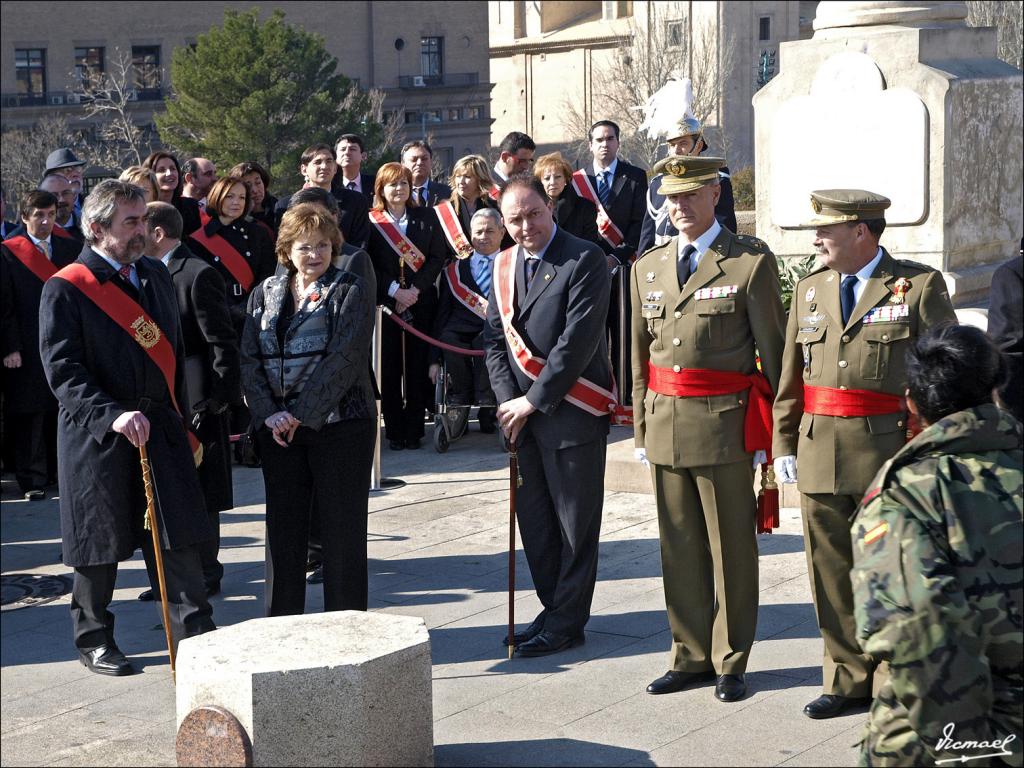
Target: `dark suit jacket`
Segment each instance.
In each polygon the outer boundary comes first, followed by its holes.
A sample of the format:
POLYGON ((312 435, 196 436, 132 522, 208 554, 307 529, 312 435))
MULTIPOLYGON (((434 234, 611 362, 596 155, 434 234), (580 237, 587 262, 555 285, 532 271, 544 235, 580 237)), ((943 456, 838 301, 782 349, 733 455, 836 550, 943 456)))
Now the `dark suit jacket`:
MULTIPOLYGON (((426 329, 432 327, 437 300, 436 281, 446 258, 444 236, 440 229, 440 224, 434 212, 427 208, 410 208, 408 210, 408 223, 406 235, 426 258, 424 265, 415 273, 406 266, 405 273, 407 287, 417 287, 420 292, 418 301, 411 309, 414 318, 419 324, 426 323, 426 329)), ((400 280, 399 256, 374 226, 372 226, 367 249, 376 274, 376 304, 395 309, 395 300, 387 294, 392 283, 400 280)))
POLYGON ((182 196, 171 202, 182 216, 183 222, 182 234, 184 238, 199 229, 202 224, 199 205, 197 200, 182 196))
POLYGON ((522 249, 517 253, 514 325, 532 352, 548 360, 536 382, 521 372, 508 349, 496 300, 490 302, 484 333, 487 366, 491 384, 499 404, 524 394, 538 410, 528 418, 526 427, 542 446, 558 449, 582 444, 608 435, 609 418, 590 414, 563 400, 569 389, 581 376, 610 389, 612 381, 605 330, 610 291, 607 260, 598 247, 558 229, 542 260, 529 291, 525 291, 525 276, 522 249))
MULTIPOLYGON (((20 368, 4 370, 4 394, 7 407, 17 412, 33 412, 56 409, 57 405, 47 385, 39 352, 39 309, 44 283, 17 259, 6 245, 0 248, 0 280, 7 284, 4 294, 10 293, 10 306, 4 309, 5 315, 9 309, 11 314, 8 323, 10 337, 3 351, 3 356, 15 351, 20 352, 22 363, 20 368)), ((83 246, 77 241, 51 235, 52 263, 58 268, 74 262, 83 246)))
POLYGON ((167 264, 178 303, 185 357, 197 361, 186 365, 187 384, 192 403, 198 403, 211 398, 225 404, 240 402, 238 340, 228 307, 224 281, 218 270, 190 251, 184 243, 172 252, 167 264), (202 372, 199 376, 190 375, 192 370, 198 370, 201 366, 202 372))
MULTIPOLYGON (((434 335, 437 339, 445 329, 461 334, 477 334, 483 330, 484 320, 463 305, 453 294, 446 274, 441 274, 439 282, 439 291, 438 308, 434 328, 434 335)), ((481 293, 478 285, 473 277, 470 257, 456 262, 461 281, 469 288, 477 293, 481 293)))
POLYGON ((1018 420, 1024 420, 1024 329, 1022 319, 1024 300, 1024 257, 1018 255, 1002 265, 994 272, 991 288, 988 332, 1007 359, 1009 370, 1009 377, 1004 387, 1000 389, 1001 397, 1018 420))
MULTIPOLYGON (((145 501, 140 472, 138 450, 110 427, 124 411, 144 409, 151 426, 148 450, 153 468, 163 541, 173 549, 200 543, 212 536, 197 475, 181 418, 173 409, 165 379, 142 346, 87 297, 63 278, 53 277, 43 287, 40 310, 40 352, 48 382, 60 404, 58 420, 58 454, 63 561, 66 566, 110 564, 130 557, 138 546, 145 501)), ((187 403, 182 367, 183 349, 176 301, 170 275, 163 265, 142 258, 135 264, 141 285, 141 295, 117 276, 117 271, 87 246, 76 261, 85 265, 102 285, 114 280, 116 288, 136 297, 176 354, 175 391, 179 403, 187 403)))
MULTIPOLYGON (((365 247, 369 236, 369 222, 368 218, 369 206, 365 197, 359 193, 343 188, 332 192, 340 208, 339 225, 345 242, 361 248, 365 247)), ((291 200, 291 194, 278 200, 275 209, 275 230, 279 228, 281 219, 291 200)))
MULTIPOLYGON (((623 263, 627 263, 637 251, 646 207, 647 176, 643 170, 619 159, 612 182, 612 191, 606 211, 612 221, 624 235, 624 244, 614 248, 601 238, 599 244, 606 253, 613 255, 623 263)), ((596 193, 598 187, 592 164, 586 168, 591 183, 596 193)))
MULTIPOLYGON (((361 193, 366 199, 368 206, 372 207, 373 203, 375 176, 371 174, 360 172, 360 179, 361 193)), ((343 175, 339 169, 332 180, 331 189, 332 193, 337 197, 339 192, 345 188, 343 182, 343 175)))
MULTIPOLYGON (((651 179, 647 193, 646 208, 637 255, 641 255, 656 245, 656 236, 662 236, 662 242, 677 235, 678 231, 667 217, 666 202, 665 197, 657 193, 663 175, 658 175, 651 179)), ((715 217, 723 227, 735 233, 737 228, 732 187, 727 166, 720 169, 720 180, 721 194, 715 209, 715 217)))
POLYGON ((434 206, 440 202, 449 199, 452 193, 451 187, 446 184, 429 179, 426 186, 427 196, 427 205, 434 206))
POLYGON ((604 242, 599 233, 596 222, 597 210, 595 205, 577 194, 571 184, 567 184, 555 204, 555 219, 561 229, 581 239, 600 245, 604 242))

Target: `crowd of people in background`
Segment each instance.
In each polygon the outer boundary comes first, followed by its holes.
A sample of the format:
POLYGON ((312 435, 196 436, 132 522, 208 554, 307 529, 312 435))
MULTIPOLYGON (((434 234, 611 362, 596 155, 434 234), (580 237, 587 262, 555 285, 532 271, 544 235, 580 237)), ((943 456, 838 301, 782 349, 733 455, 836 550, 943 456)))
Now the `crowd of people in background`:
MULTIPOLYGON (((956 319, 939 272, 893 260, 879 244, 889 199, 859 189, 813 192, 815 241, 823 266, 796 286, 788 329, 774 257, 762 241, 738 234, 728 170, 720 158, 708 158, 701 125, 687 117, 667 139, 668 157, 649 173, 619 157, 620 128, 609 119, 595 122, 588 135, 592 160, 577 170, 558 152, 541 155, 530 136, 514 131, 501 140, 493 165, 480 153, 458 158, 445 178, 427 141, 411 141, 373 174, 365 173, 366 142, 356 133, 309 146, 300 156, 301 189, 279 191, 265 168, 251 159, 221 170, 209 159, 158 151, 83 195, 83 162, 65 147, 50 153, 39 186, 11 203, 15 223, 4 221, 0 281, 0 355, 3 361, 3 461, 29 502, 60 483, 64 563, 75 569, 71 616, 82 663, 99 674, 124 675, 134 671, 114 640, 111 602, 118 563, 142 546, 155 595, 154 549, 141 534, 143 494, 135 450, 146 444, 155 459, 173 641, 215 628, 209 599, 221 590, 219 514, 233 507, 232 465, 241 462, 262 468, 266 501, 266 615, 302 614, 307 580, 323 583, 325 610, 367 610, 367 507, 380 409, 388 451, 421 450, 432 410, 478 407, 478 429, 518 443, 524 483, 517 511, 524 548, 544 611, 510 640, 522 656, 553 654, 583 642, 596 577, 608 420, 636 410, 637 458, 651 468, 659 514, 673 666, 646 689, 660 695, 713 679, 720 702, 746 696, 744 674, 756 627, 758 578, 752 460, 795 480, 798 443, 811 584, 826 647, 824 693, 803 710, 811 718, 831 717, 868 700, 885 673, 862 651, 876 647, 895 660, 902 648, 880 629, 886 617, 855 615, 853 590, 869 601, 878 588, 864 577, 851 583, 850 521, 879 466, 900 450, 906 430, 904 347, 912 370, 910 409, 927 425, 975 408, 964 429, 999 433, 977 444, 1019 456, 1020 425, 996 412, 985 390, 1002 386, 1004 404, 1020 419, 1019 293, 1010 384, 988 339, 940 329, 956 319), (960 370, 971 355, 987 360, 982 389, 934 403, 925 389, 956 389, 942 370, 960 370), (824 417, 865 415, 845 401, 875 387, 869 423, 823 447, 824 417), (859 339, 853 326, 902 318, 919 312, 914 333, 859 339), (861 365, 853 392, 841 347, 862 342, 893 364, 861 365), (763 442, 751 442, 748 410, 759 397, 768 426, 763 442), (375 371, 371 343, 377 307, 382 309, 379 368, 375 371), (900 280, 870 294, 876 268, 900 280), (827 389, 838 405, 814 406, 804 399, 827 389), (938 328, 950 350, 916 339, 938 328), (839 274, 842 307, 823 303, 839 274), (828 331, 827 311, 840 316, 847 335, 828 331)), ((860 530, 862 548, 900 524, 874 505, 860 530)), ((1014 524, 1012 507, 993 503, 992 524, 1014 524)), ((899 674, 884 692, 886 707, 899 708, 899 674)), ((900 468, 931 458, 908 454, 900 468)))

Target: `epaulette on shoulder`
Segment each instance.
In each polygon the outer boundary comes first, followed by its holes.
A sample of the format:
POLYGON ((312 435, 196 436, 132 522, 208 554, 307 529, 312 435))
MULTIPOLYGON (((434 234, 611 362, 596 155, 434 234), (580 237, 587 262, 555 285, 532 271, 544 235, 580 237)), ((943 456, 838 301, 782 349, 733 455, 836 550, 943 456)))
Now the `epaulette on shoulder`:
POLYGON ((673 240, 670 240, 662 244, 657 245, 649 249, 639 256, 638 257, 635 263, 639 262, 650 255, 661 250, 662 249, 667 247, 673 243, 673 240))
POLYGON ((736 237, 737 242, 751 249, 763 252, 770 252, 768 245, 762 240, 757 237, 743 234, 737 234, 736 237))
POLYGON ((902 267, 911 270, 926 273, 937 271, 932 267, 919 262, 903 259, 897 259, 898 264, 902 267))

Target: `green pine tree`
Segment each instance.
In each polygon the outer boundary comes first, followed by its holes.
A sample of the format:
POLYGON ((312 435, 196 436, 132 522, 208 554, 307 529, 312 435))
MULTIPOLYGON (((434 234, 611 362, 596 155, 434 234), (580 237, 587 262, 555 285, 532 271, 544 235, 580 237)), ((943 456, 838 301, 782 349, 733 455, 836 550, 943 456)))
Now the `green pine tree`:
POLYGON ((167 111, 155 118, 161 139, 189 156, 206 156, 222 170, 244 160, 257 160, 271 172, 276 190, 286 193, 300 186, 299 158, 304 148, 320 141, 331 145, 339 134, 353 132, 363 135, 371 152, 379 153, 383 127, 373 119, 368 96, 337 70, 337 60, 326 51, 322 37, 285 23, 283 11, 277 10, 261 24, 255 9, 244 13, 226 9, 223 24, 198 37, 195 48, 179 48, 173 54, 171 68, 173 95, 166 100, 167 111))

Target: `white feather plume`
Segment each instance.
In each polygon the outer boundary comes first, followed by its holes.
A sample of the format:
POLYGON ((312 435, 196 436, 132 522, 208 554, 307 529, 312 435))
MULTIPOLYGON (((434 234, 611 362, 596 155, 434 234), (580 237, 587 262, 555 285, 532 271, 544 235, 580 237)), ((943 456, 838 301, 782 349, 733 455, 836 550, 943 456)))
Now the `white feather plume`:
POLYGON ((645 103, 634 108, 644 111, 644 122, 639 126, 641 130, 646 129, 651 138, 668 135, 675 131, 680 121, 687 117, 692 117, 693 90, 690 78, 679 78, 670 80, 647 99, 645 103))

